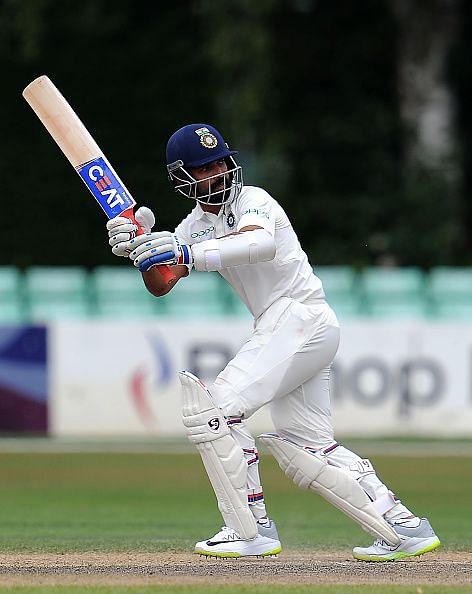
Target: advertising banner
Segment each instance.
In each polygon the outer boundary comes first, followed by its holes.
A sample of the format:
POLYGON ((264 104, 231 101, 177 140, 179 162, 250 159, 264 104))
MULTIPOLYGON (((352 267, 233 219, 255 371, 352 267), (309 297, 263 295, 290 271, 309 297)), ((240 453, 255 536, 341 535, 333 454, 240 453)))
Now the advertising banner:
POLYGON ((113 321, 67 322, 57 323, 50 328, 50 346, 53 363, 51 370, 50 432, 55 435, 75 435, 154 434, 164 436, 183 436, 180 389, 178 371, 185 369, 194 373, 205 382, 210 382, 239 348, 250 332, 250 322, 211 321, 196 323, 172 321, 120 322, 113 321))
POLYGON ((0 431, 10 433, 46 433, 48 426, 48 413, 47 409, 48 391, 47 371, 48 367, 47 354, 47 331, 45 327, 39 326, 19 326, 13 325, 0 327, 0 431))
MULTIPOLYGON (((188 369, 209 384, 241 346, 251 331, 251 321, 246 319, 187 322, 167 319, 143 322, 92 321, 88 322, 58 322, 50 327, 49 349, 52 364, 50 371, 50 433, 63 436, 150 435, 173 437, 183 437, 180 409, 180 384, 177 373, 180 369, 188 369)), ((472 436, 472 325, 415 321, 382 322, 360 320, 343 323, 341 345, 332 370, 332 397, 334 422, 338 438, 344 435, 354 436, 409 435, 472 436)), ((268 411, 260 410, 250 419, 249 424, 254 431, 273 430, 268 411)))

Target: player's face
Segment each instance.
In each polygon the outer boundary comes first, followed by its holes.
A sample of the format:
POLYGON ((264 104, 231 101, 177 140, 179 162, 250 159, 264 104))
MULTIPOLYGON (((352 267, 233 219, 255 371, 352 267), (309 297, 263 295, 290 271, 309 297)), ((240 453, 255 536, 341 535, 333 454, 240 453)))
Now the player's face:
POLYGON ((199 167, 190 169, 191 174, 197 182, 197 196, 206 196, 217 193, 216 196, 216 201, 221 201, 221 196, 221 192, 230 185, 230 180, 227 174, 228 168, 226 161, 222 159, 204 165, 199 167))

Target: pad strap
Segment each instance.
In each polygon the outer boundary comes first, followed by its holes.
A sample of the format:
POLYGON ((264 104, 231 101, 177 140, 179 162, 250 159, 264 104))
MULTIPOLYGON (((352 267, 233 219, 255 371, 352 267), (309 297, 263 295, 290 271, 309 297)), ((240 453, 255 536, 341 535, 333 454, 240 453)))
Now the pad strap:
POLYGON ((373 501, 373 505, 377 512, 382 516, 383 516, 393 508, 400 501, 395 498, 392 492, 388 491, 386 494, 380 497, 373 501))

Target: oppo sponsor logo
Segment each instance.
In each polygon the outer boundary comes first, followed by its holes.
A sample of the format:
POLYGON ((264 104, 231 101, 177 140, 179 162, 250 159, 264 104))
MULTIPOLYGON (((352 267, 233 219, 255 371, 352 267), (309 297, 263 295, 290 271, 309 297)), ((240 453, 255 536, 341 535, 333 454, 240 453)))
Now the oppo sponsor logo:
POLYGON ((269 213, 265 210, 253 208, 252 208, 245 210, 242 216, 246 215, 247 214, 253 214, 262 217, 269 219, 269 213))
POLYGON ((211 225, 211 227, 205 229, 191 234, 191 238, 195 239, 196 238, 206 237, 215 231, 215 227, 211 225))

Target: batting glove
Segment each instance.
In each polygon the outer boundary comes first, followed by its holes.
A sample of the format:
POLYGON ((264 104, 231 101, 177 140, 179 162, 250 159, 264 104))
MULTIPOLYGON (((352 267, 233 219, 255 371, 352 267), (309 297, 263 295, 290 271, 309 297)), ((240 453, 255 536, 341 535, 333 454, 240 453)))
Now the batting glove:
POLYGON ((129 256, 133 263, 141 272, 145 272, 154 266, 164 264, 168 265, 183 264, 191 266, 193 263, 193 259, 190 247, 180 243, 176 235, 167 231, 155 232, 139 236, 129 242, 132 250, 129 256))
MULTIPOLYGON (((118 216, 108 221, 106 226, 108 231, 109 240, 109 244, 112 248, 112 253, 118 256, 127 257, 132 250, 129 241, 136 237, 138 229, 137 225, 132 220, 125 217, 118 216)), ((146 233, 150 232, 155 223, 155 217, 152 211, 146 207, 140 207, 135 214, 135 219, 140 226, 146 233)))

